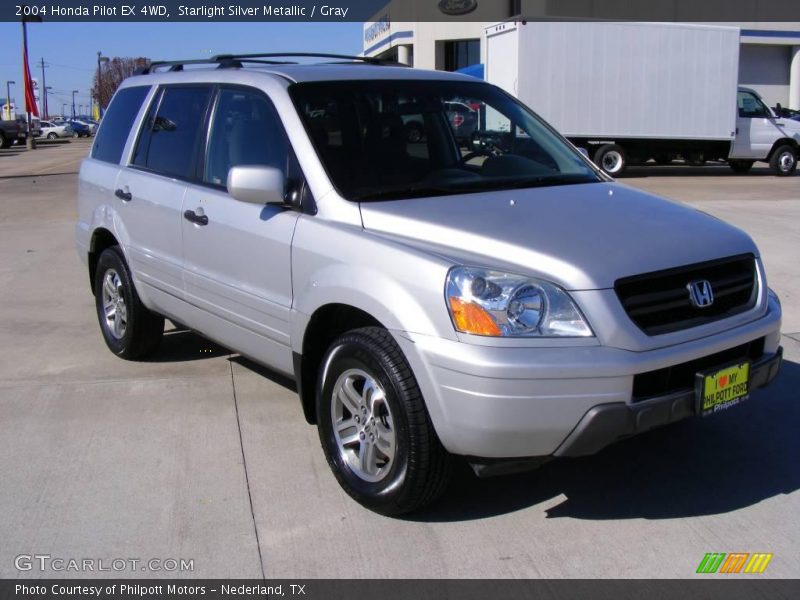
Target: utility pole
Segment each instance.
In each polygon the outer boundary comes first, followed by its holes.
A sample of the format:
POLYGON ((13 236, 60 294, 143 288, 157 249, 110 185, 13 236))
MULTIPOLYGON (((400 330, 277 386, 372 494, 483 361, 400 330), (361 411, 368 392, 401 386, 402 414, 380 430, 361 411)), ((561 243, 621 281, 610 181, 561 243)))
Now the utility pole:
POLYGON ((76 116, 75 107, 75 96, 78 92, 78 90, 73 90, 72 93, 72 117, 74 120, 76 116))
POLYGON ((40 61, 41 68, 42 74, 42 84, 41 89, 44 90, 42 109, 44 119, 47 118, 48 114, 47 94, 47 90, 45 76, 45 70, 46 66, 43 56, 40 61))

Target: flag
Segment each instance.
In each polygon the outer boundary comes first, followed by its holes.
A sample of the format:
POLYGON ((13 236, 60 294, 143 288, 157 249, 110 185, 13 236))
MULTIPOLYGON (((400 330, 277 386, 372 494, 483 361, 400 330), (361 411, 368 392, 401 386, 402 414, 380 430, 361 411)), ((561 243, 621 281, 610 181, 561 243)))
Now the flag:
POLYGON ((26 112, 30 113, 34 116, 39 117, 39 113, 35 98, 33 82, 32 80, 28 63, 27 46, 25 43, 23 49, 23 64, 25 95, 25 100, 26 112))

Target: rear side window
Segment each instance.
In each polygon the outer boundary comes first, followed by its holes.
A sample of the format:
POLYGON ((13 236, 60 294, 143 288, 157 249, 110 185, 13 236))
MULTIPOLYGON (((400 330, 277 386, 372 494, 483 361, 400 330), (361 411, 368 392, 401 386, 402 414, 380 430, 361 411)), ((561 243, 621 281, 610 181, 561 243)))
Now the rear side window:
MULTIPOLYGON (((117 92, 107 110, 97 133, 92 150, 92 158, 111 163, 118 164, 134 121, 150 88, 146 86, 124 88, 117 92)), ((49 123, 41 122, 45 126, 53 126, 49 123)))
POLYGON ((191 178, 194 174, 194 168, 197 146, 200 139, 211 90, 210 86, 181 86, 165 88, 160 97, 151 108, 139 139, 134 156, 134 164, 160 174, 181 178, 191 178))

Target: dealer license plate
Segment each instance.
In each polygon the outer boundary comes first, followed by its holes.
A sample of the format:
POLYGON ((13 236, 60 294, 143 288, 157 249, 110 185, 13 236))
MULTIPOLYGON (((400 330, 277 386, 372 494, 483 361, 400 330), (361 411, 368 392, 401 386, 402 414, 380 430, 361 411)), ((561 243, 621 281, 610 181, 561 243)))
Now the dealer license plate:
POLYGON ((749 395, 750 362, 742 362, 716 371, 697 374, 698 415, 705 416, 732 407, 747 399, 749 395))

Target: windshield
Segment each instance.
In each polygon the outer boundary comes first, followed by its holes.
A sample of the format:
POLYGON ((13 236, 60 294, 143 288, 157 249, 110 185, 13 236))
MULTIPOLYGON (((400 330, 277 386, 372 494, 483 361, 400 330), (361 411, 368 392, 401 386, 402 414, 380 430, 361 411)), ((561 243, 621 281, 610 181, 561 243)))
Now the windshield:
POLYGON ((480 82, 378 80, 301 83, 292 85, 290 94, 327 172, 342 197, 359 201, 406 198, 600 181, 599 177, 576 150, 520 103, 497 88, 480 82))

